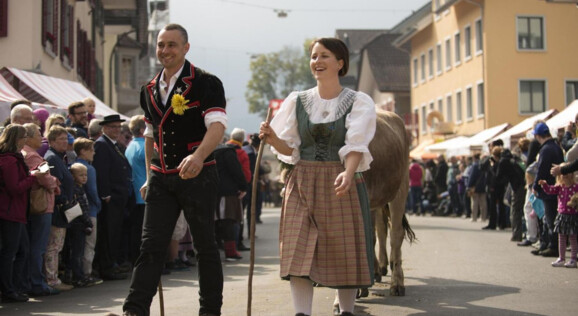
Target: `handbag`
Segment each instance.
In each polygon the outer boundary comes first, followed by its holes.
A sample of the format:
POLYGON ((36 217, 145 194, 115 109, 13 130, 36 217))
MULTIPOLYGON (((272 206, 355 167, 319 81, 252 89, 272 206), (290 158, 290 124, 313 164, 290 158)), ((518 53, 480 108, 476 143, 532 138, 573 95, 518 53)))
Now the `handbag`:
POLYGON ((82 210, 81 207, 79 203, 76 203, 75 205, 68 209, 64 211, 66 218, 68 222, 69 223, 79 216, 83 215, 82 214, 82 210))
POLYGON ((39 187, 39 188, 30 190, 30 214, 35 215, 44 214, 47 210, 48 206, 47 197, 47 192, 45 188, 39 187))

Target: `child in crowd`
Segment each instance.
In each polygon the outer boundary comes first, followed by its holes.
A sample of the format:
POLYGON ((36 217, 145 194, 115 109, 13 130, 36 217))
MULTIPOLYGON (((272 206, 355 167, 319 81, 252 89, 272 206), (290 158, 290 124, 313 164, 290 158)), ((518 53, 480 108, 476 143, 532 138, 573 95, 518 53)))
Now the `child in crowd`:
POLYGON ((564 266, 568 268, 576 268, 577 264, 578 242, 577 238, 578 228, 578 214, 577 210, 569 206, 568 203, 573 195, 578 192, 578 184, 575 183, 573 173, 558 176, 556 185, 548 185, 545 180, 540 180, 539 183, 546 194, 558 194, 558 212, 554 224, 554 232, 559 233, 559 257, 556 261, 552 262, 552 267, 560 267, 564 266), (570 239, 571 251, 571 257, 569 262, 565 262, 565 255, 567 243, 567 238, 570 239))
POLYGON ((103 283, 102 279, 92 276, 92 267, 95 254, 95 248, 97 236, 97 216, 101 209, 101 200, 97 191, 96 169, 91 165, 95 153, 93 141, 85 138, 77 138, 74 142, 73 146, 74 150, 77 155, 77 162, 83 164, 87 169, 87 181, 84 187, 89 207, 89 215, 93 228, 93 232, 85 237, 85 244, 83 260, 83 270, 85 275, 88 279, 88 285, 94 285, 103 283))
POLYGON ((83 259, 85 244, 85 236, 92 234, 93 226, 89 216, 89 207, 84 187, 87 181, 87 167, 80 163, 74 163, 70 168, 75 183, 73 199, 73 204, 79 203, 82 210, 82 214, 74 219, 70 222, 66 237, 70 246, 70 252, 69 263, 66 268, 72 270, 72 284, 76 287, 85 287, 89 285, 89 281, 83 271, 82 259, 83 259))

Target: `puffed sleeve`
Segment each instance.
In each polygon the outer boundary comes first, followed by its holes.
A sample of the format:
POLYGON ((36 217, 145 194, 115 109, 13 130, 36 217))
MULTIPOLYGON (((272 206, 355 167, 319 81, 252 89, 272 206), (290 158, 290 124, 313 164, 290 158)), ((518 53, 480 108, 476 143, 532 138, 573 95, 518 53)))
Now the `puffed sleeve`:
POLYGON ((351 111, 346 118, 346 125, 347 131, 345 139, 345 145, 339 151, 340 158, 343 164, 348 153, 353 152, 362 152, 362 158, 357 168, 357 172, 362 172, 368 170, 373 159, 369 150, 368 146, 374 136, 376 128, 376 114, 375 105, 372 99, 365 93, 358 92, 351 111))
POLYGON ((271 127, 280 139, 284 141, 290 147, 294 149, 291 156, 283 155, 279 153, 271 146, 273 153, 277 154, 278 159, 286 163, 294 165, 300 160, 299 146, 301 145, 301 141, 298 128, 296 113, 296 101, 298 96, 298 92, 292 92, 283 102, 270 124, 271 127))

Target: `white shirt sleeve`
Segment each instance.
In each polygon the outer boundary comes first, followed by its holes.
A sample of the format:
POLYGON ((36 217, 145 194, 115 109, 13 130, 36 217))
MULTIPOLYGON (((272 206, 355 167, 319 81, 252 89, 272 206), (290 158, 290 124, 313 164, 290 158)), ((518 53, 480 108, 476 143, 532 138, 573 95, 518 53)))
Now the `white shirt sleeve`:
POLYGON ((375 134, 376 126, 376 114, 375 105, 372 99, 366 93, 358 92, 351 111, 346 118, 345 126, 347 129, 345 140, 345 145, 339 151, 339 156, 343 164, 348 153, 353 152, 362 152, 362 158, 356 172, 362 172, 368 170, 373 159, 369 150, 368 146, 375 134))
POLYGON ((144 137, 153 138, 154 138, 153 131, 153 127, 151 123, 149 123, 145 122, 145 126, 146 126, 145 130, 143 134, 144 137))
POLYGON ((298 96, 298 92, 292 92, 283 102, 270 124, 271 127, 280 139, 284 141, 289 147, 293 148, 292 155, 290 156, 283 155, 279 153, 271 146, 272 153, 277 154, 278 159, 286 163, 294 165, 300 160, 299 146, 301 145, 301 141, 298 129, 298 126, 296 114, 296 101, 298 96))
POLYGON ((207 113, 204 118, 204 120, 207 130, 211 124, 217 122, 221 123, 225 128, 226 130, 227 126, 228 118, 225 112, 217 111, 214 111, 207 113))

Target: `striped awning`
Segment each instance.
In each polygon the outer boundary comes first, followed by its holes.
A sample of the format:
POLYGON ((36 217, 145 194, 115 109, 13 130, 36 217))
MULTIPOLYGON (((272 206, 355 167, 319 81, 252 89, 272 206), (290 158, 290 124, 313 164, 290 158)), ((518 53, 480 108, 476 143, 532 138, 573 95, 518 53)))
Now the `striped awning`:
MULTIPOLYGON (((0 76, 0 121, 4 121, 10 114, 10 103, 16 100, 21 99, 26 99, 15 89, 14 89, 4 77, 0 76)), ((68 111, 66 107, 59 107, 55 105, 33 102, 32 106, 34 110, 35 109, 40 108, 44 108, 52 113, 56 112, 59 113, 68 111)))
MULTIPOLYGON (((58 78, 22 70, 10 67, 5 67, 0 70, 1 75, 9 82, 13 84, 16 79, 18 82, 18 92, 25 98, 32 101, 42 103, 49 103, 65 109, 73 102, 80 101, 88 97, 92 98, 95 102, 96 106, 95 114, 98 118, 113 114, 119 114, 119 113, 109 107, 88 90, 85 86, 78 82, 58 78)), ((120 114, 125 119, 129 118, 121 114, 120 114)))

